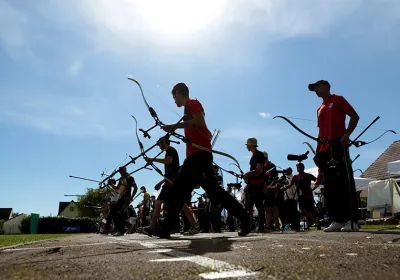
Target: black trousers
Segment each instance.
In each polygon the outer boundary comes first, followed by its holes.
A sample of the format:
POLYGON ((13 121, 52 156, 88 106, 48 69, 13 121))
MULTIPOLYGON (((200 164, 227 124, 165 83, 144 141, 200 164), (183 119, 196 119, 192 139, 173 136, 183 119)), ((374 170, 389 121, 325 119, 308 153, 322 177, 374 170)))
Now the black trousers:
POLYGON ((284 201, 284 205, 283 210, 281 215, 282 223, 285 224, 290 224, 291 229, 296 230, 300 230, 300 214, 297 210, 297 201, 294 199, 287 199, 284 201))
POLYGON ((149 221, 147 220, 147 216, 148 216, 150 212, 150 208, 148 207, 144 207, 143 211, 142 222, 142 227, 145 227, 149 225, 149 221))
POLYGON ((240 203, 220 186, 219 185, 213 171, 213 153, 200 151, 192 154, 185 160, 174 182, 171 186, 168 202, 169 207, 163 228, 165 231, 170 232, 173 225, 174 220, 179 214, 187 197, 189 197, 196 185, 201 182, 203 188, 211 199, 215 200, 218 204, 220 204, 243 222, 248 217, 247 213, 240 203))
POLYGON ((228 210, 227 217, 227 223, 229 231, 235 231, 235 226, 233 217, 228 210))
POLYGON ((247 195, 248 193, 248 199, 247 208, 246 210, 250 212, 251 214, 255 203, 256 208, 258 212, 259 225, 259 229, 264 229, 266 220, 264 205, 263 200, 264 202, 264 196, 263 189, 264 185, 249 185, 247 195))
POLYGON ((221 213, 222 209, 214 202, 212 202, 212 205, 210 213, 211 223, 215 232, 221 233, 222 229, 222 225, 221 221, 222 217, 221 213))
POLYGON ((358 222, 359 218, 358 209, 358 201, 356 195, 356 191, 354 177, 348 148, 345 148, 339 144, 331 145, 332 148, 324 152, 317 153, 313 160, 319 168, 323 176, 327 202, 327 209, 330 220, 339 223, 345 223, 351 220, 354 222, 358 222), (329 162, 332 158, 337 162, 335 168, 331 168, 329 162))
POLYGON ((122 197, 123 198, 119 198, 115 205, 115 211, 116 211, 114 216, 115 226, 117 230, 117 231, 124 232, 125 228, 125 226, 129 224, 127 220, 126 210, 124 211, 122 210, 126 207, 127 207, 128 202, 128 198, 122 197))

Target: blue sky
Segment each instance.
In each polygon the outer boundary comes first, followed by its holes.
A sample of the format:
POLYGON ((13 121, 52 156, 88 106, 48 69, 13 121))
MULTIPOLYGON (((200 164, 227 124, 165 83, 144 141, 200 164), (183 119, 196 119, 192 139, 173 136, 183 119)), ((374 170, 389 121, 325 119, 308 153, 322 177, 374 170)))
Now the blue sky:
MULTIPOLYGON (((63 194, 80 194, 97 184, 69 178, 69 174, 98 180, 105 169, 110 172, 129 155, 136 156, 139 152, 132 115, 138 119, 140 128, 149 128, 153 123, 137 87, 126 79, 130 74, 142 84, 147 99, 164 123, 175 123, 183 111, 176 107, 170 94, 171 87, 182 80, 190 87, 191 95, 201 101, 206 111, 206 120, 211 131, 218 128, 222 131, 215 148, 237 158, 243 170, 248 170, 249 153, 244 144, 248 137, 257 137, 261 150, 268 151, 271 161, 282 167, 295 166, 286 160, 287 153, 299 154, 307 151, 303 141, 309 141, 282 120, 272 119, 275 114, 311 120, 292 120, 300 127, 313 135, 317 135, 316 110, 322 100, 307 90, 307 84, 322 78, 330 81, 333 93, 344 95, 360 115, 359 126, 366 126, 378 115, 382 118, 362 138, 369 141, 381 134, 383 129, 400 130, 397 114, 400 98, 395 85, 399 79, 400 1, 316 1, 267 1, 191 1, 142 1, 38 1, 0 1, 0 163, 1 185, 0 207, 12 207, 19 212, 57 215, 59 201, 69 201, 63 194)), ((365 170, 398 136, 389 133, 379 141, 358 149, 352 148, 352 157, 361 154, 354 167, 365 170)), ((161 179, 156 171, 145 171, 135 174, 137 184, 147 186, 153 193, 153 186, 161 179)), ((151 139, 142 139, 145 148, 151 146, 163 132, 155 129, 151 139)), ((227 169, 234 168, 229 159, 216 155, 215 161, 227 169)), ((178 148, 182 161, 185 155, 182 143, 178 148)), ((225 183, 235 181, 230 175, 224 174, 225 183)), ((308 160, 305 167, 313 167, 312 161, 308 160)), ((137 168, 144 164, 142 159, 137 162, 137 168)))

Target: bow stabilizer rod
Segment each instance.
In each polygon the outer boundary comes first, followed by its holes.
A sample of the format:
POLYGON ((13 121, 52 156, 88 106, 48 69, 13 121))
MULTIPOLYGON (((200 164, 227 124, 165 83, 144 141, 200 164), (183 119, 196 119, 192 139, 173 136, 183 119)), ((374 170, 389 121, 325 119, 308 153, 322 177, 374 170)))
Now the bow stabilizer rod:
POLYGON ((83 180, 94 182, 98 183, 101 181, 86 178, 80 177, 69 175, 70 178, 73 178, 83 180))

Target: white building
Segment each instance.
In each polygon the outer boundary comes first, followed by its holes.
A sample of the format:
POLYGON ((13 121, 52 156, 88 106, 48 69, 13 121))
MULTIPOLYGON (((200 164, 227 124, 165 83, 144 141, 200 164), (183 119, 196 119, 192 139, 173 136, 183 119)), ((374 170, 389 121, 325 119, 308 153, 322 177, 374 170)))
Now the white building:
POLYGON ((3 224, 3 229, 5 234, 17 234, 22 233, 19 227, 21 226, 21 223, 24 217, 28 215, 24 214, 21 214, 11 219, 10 219, 3 224))

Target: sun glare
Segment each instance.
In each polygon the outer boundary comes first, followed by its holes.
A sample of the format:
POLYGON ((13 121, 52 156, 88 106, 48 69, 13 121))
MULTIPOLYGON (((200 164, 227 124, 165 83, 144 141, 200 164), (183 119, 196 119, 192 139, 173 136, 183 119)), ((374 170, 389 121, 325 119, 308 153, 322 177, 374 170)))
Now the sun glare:
POLYGON ((159 1, 145 0, 139 2, 137 5, 145 28, 159 36, 166 37, 170 39, 177 39, 188 36, 198 35, 208 27, 208 25, 217 20, 222 16, 226 1, 206 0, 195 1, 187 0, 165 0, 159 1))

